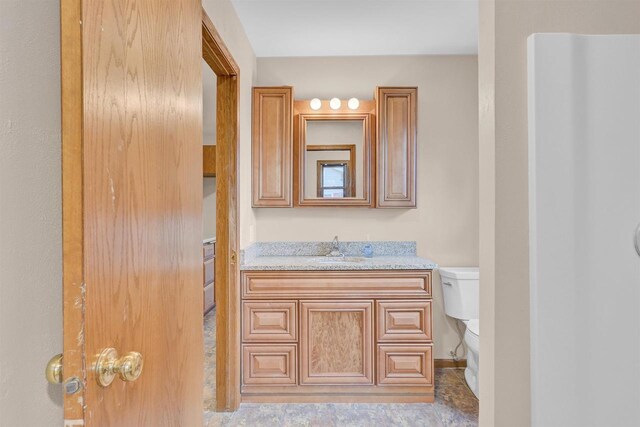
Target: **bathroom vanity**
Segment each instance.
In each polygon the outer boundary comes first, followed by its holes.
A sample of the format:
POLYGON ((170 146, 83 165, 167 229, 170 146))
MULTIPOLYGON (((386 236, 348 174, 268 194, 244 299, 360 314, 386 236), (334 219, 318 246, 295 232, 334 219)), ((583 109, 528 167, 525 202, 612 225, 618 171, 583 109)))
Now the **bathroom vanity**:
MULTIPOLYGON (((385 254, 384 245, 373 248, 380 254, 372 259, 346 255, 342 258, 330 258, 317 254, 328 253, 320 244, 264 244, 257 249, 262 253, 245 259, 241 268, 242 309, 242 400, 246 402, 433 402, 434 395, 431 274, 436 265, 428 260, 415 256, 415 242, 383 242, 397 245, 385 254)), ((348 244, 352 250, 357 248, 358 242, 348 244)))

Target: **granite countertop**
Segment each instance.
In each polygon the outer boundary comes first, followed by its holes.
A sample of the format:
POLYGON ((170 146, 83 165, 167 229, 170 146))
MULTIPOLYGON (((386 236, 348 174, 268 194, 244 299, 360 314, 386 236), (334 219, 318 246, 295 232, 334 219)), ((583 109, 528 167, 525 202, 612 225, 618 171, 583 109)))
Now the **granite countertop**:
POLYGON ((288 270, 292 271, 347 270, 428 270, 437 268, 437 264, 430 260, 416 256, 416 242, 340 242, 340 250, 345 254, 345 258, 332 258, 324 256, 330 251, 331 244, 326 242, 261 242, 253 245, 243 253, 243 260, 240 266, 241 270, 288 270), (374 254, 373 258, 363 258, 362 253, 362 247, 368 243, 373 246, 374 254))

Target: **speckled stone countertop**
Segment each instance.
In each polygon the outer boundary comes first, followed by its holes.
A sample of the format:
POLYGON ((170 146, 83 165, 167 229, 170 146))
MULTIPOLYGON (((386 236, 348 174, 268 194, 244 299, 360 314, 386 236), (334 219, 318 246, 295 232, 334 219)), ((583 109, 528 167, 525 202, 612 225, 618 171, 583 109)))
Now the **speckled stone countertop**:
POLYGON ((340 250, 345 254, 344 258, 330 258, 325 256, 331 249, 331 242, 260 242, 254 244, 242 254, 241 270, 286 270, 295 271, 308 270, 312 271, 319 270, 428 270, 437 268, 437 264, 430 260, 416 256, 416 242, 392 242, 340 242, 340 250), (366 243, 372 244, 374 256, 370 258, 363 258, 362 249, 366 243))

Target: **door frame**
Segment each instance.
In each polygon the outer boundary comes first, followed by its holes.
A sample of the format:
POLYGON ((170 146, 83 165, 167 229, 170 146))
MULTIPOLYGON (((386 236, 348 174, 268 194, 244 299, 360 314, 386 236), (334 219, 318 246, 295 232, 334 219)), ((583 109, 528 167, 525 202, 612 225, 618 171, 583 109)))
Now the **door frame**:
MULTIPOLYGON (((216 378, 218 411, 234 411, 240 404, 239 306, 239 271, 237 252, 239 244, 238 190, 239 84, 239 68, 203 8, 202 17, 202 56, 217 75, 217 189, 216 226, 217 242, 215 291, 217 296, 218 309, 216 318, 217 360, 216 378)), ((83 148, 83 111, 82 0, 60 0, 61 44, 61 109, 62 217, 63 275, 62 280, 63 302, 63 370, 65 383, 74 377, 86 385, 87 360, 85 356, 84 325, 85 301, 84 267, 83 148)), ((63 410, 66 427, 84 426, 85 416, 85 390, 83 386, 77 393, 63 395, 63 410)), ((202 310, 201 306, 192 309, 202 310)), ((199 352, 205 349, 192 349, 199 352)))
POLYGON ((233 411, 238 408, 240 401, 240 375, 239 330, 240 320, 239 269, 237 252, 239 246, 238 187, 239 99, 240 69, 209 17, 203 8, 202 17, 202 42, 203 58, 217 76, 216 99, 216 253, 215 262, 216 328, 216 407, 218 411, 233 411))

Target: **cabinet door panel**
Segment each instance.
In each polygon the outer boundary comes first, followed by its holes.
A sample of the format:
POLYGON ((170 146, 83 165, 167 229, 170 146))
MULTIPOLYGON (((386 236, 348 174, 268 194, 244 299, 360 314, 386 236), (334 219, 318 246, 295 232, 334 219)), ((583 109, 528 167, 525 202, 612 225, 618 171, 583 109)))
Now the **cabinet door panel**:
POLYGON ((420 386, 433 385, 433 370, 432 345, 388 345, 384 344, 378 346, 378 385, 416 385, 420 386))
POLYGON ((432 341, 431 315, 432 317, 431 300, 405 300, 403 301, 378 301, 377 306, 377 313, 378 329, 377 333, 378 341, 432 341))
POLYGON ((245 301, 243 304, 243 341, 295 341, 297 338, 297 313, 295 301, 268 301, 264 302, 256 301, 245 301))
POLYGON ((378 123, 378 135, 377 158, 378 164, 377 181, 378 185, 377 200, 377 206, 383 208, 416 208, 416 156, 417 134, 417 88, 400 88, 378 87, 376 95, 378 123))
POLYGON ((292 207, 292 190, 293 180, 292 176, 293 156, 293 99, 291 87, 253 88, 252 137, 252 178, 253 207, 292 207))
POLYGON ((249 344, 243 346, 243 384, 250 385, 263 385, 267 386, 278 385, 296 385, 297 381, 296 374, 296 344, 279 345, 263 344, 249 344))
POLYGON ((373 363, 372 317, 373 301, 301 301, 301 384, 373 384, 373 363))

